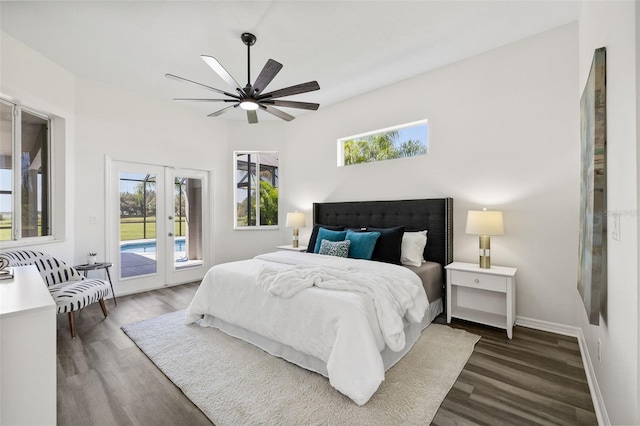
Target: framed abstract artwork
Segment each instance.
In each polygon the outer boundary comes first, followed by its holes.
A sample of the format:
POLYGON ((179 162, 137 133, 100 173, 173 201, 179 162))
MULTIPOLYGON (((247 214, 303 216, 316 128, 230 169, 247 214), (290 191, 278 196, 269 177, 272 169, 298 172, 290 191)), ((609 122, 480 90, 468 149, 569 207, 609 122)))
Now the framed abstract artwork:
POLYGON ((607 213, 606 146, 607 125, 606 120, 606 49, 603 47, 595 50, 594 56, 588 78, 580 101, 581 143, 581 191, 578 281, 578 289, 584 304, 589 323, 595 325, 599 325, 602 302, 606 298, 607 282, 607 213))

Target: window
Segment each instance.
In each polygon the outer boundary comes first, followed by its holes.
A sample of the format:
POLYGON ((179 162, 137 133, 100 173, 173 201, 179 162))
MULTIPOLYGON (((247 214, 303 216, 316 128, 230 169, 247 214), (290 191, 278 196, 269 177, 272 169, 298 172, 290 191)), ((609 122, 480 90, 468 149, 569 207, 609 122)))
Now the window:
POLYGON ((338 139, 338 166, 342 166, 409 157, 428 154, 428 120, 414 122, 344 138, 338 139))
POLYGON ((248 152, 234 152, 234 165, 235 187, 234 194, 235 216, 235 229, 275 228, 278 224, 278 188, 279 184, 278 171, 278 152, 248 152))
POLYGON ((0 98, 0 242, 52 236, 52 225, 50 191, 51 185, 50 161, 51 121, 49 117, 0 98))

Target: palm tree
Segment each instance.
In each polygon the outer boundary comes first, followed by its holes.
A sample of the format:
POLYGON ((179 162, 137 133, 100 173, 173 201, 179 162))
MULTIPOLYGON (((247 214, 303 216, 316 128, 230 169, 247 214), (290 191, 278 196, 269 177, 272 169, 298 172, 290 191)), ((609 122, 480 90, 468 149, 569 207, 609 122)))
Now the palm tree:
POLYGON ((343 143, 343 156, 345 165, 358 164, 362 163, 422 155, 427 153, 427 148, 420 141, 414 140, 408 140, 399 145, 397 140, 400 135, 398 131, 391 131, 372 135, 359 139, 354 139, 348 140, 343 143))
POLYGON ((427 148, 419 141, 410 139, 402 143, 400 147, 400 157, 408 157, 422 155, 427 154, 427 148))

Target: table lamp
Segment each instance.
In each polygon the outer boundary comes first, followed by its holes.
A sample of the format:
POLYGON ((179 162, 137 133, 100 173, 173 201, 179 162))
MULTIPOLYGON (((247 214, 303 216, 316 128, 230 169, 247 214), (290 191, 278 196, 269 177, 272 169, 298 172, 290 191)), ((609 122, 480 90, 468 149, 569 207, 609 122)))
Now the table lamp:
POLYGON ((295 248, 299 247, 298 234, 299 236, 299 228, 306 226, 305 217, 304 213, 296 212, 291 213, 291 212, 287 213, 285 226, 293 228, 293 247, 295 248))
POLYGON ((484 209, 481 211, 468 210, 466 229, 467 234, 479 235, 479 267, 485 269, 490 269, 490 236, 495 235, 504 235, 503 211, 488 211, 484 209))

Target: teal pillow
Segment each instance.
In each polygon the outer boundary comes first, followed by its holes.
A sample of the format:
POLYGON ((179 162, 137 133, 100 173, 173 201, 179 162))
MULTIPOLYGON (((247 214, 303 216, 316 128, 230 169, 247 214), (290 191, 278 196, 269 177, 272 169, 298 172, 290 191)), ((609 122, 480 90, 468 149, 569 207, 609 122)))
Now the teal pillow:
POLYGON ((316 243, 314 250, 314 253, 319 253, 320 246, 323 239, 334 242, 339 241, 344 241, 347 231, 334 231, 326 229, 321 227, 318 231, 316 243))
POLYGON ((339 241, 333 242, 325 239, 320 241, 320 246, 318 254, 328 255, 340 257, 348 257, 350 244, 350 240, 339 241))
POLYGON ((351 230, 346 230, 346 240, 352 241, 349 252, 349 257, 353 258, 371 260, 376 243, 381 234, 380 232, 355 232, 351 230))

